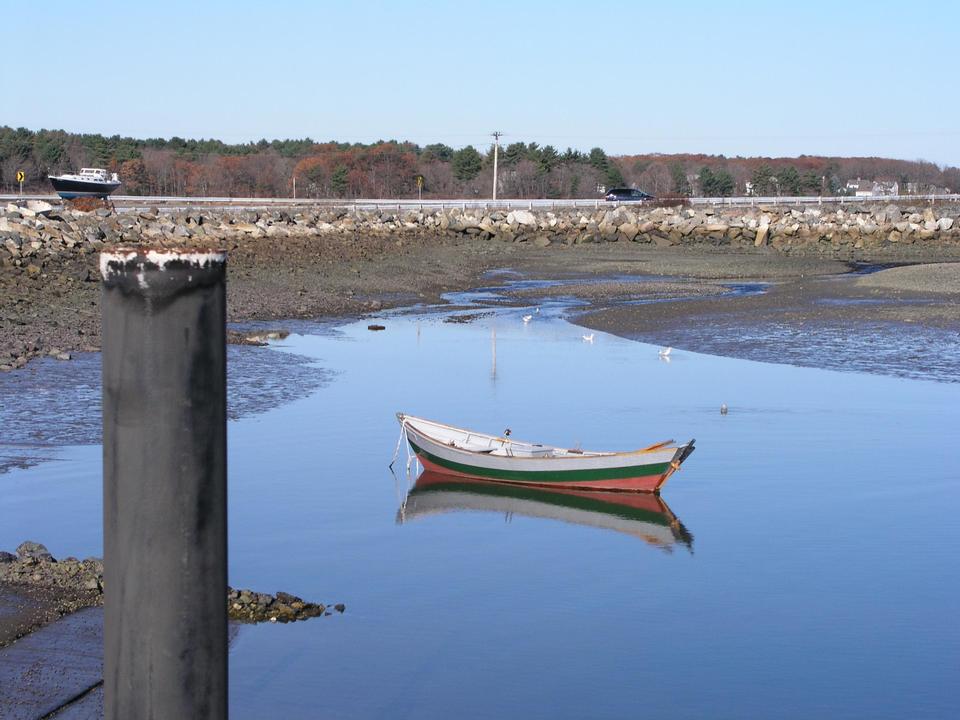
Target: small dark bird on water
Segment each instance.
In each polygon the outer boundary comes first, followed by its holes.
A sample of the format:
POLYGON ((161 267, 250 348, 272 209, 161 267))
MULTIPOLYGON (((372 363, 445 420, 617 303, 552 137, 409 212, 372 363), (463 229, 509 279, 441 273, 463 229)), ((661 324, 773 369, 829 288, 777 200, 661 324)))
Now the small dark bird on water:
POLYGON ((721 404, 720 409, 720 415, 724 415, 728 414, 728 406, 725 404, 721 404))

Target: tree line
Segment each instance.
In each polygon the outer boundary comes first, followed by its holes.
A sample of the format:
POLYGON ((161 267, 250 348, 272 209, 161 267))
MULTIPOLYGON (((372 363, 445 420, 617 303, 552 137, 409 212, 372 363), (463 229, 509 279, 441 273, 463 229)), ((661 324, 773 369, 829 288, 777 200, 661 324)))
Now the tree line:
POLYGON ((901 195, 911 192, 918 194, 960 192, 960 167, 942 166, 923 160, 910 161, 875 157, 832 157, 803 155, 793 158, 747 157, 728 158, 721 155, 681 154, 667 155, 651 154, 616 157, 628 183, 657 195, 672 194, 686 196, 724 197, 735 195, 782 196, 837 196, 851 193, 846 184, 861 179, 865 181, 879 180, 898 183, 901 195))
MULTIPOLYGON (((137 138, 70 133, 60 130, 32 130, 0 126, 0 186, 6 193, 16 190, 16 172, 25 171, 25 191, 49 192, 47 175, 78 170, 82 167, 102 167, 121 175, 124 194, 149 195, 261 197, 292 196, 324 198, 409 198, 413 197, 482 198, 491 194, 494 148, 468 146, 457 149, 442 143, 424 145, 392 140, 369 143, 317 142, 309 138, 230 144, 215 139, 137 138)), ((835 158, 804 156, 797 158, 751 158, 698 155, 644 155, 611 157, 599 146, 587 152, 531 142, 511 142, 498 148, 498 195, 513 198, 549 198, 596 197, 605 189, 620 186, 638 187, 657 196, 674 195, 730 196, 753 192, 759 195, 838 194, 853 178, 897 180, 905 193, 908 182, 921 189, 960 189, 960 170, 927 162, 868 158, 835 158)))

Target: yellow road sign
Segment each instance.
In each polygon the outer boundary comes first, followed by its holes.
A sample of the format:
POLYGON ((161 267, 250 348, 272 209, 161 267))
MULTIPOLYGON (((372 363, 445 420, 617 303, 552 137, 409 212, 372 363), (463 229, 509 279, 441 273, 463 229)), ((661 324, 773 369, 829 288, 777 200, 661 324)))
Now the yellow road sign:
POLYGON ((418 189, 422 189, 424 185, 424 176, 422 175, 417 175, 416 178, 416 182, 418 189))
POLYGON ((16 174, 17 181, 20 183, 24 182, 25 178, 25 173, 22 171, 18 171, 16 174))

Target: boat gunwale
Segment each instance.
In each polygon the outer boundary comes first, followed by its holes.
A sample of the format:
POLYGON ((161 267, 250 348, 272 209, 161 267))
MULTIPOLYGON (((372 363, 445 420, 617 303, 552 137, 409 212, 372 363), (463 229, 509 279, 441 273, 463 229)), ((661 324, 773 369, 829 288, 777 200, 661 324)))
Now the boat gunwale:
MULTIPOLYGON (((469 457, 490 457, 490 453, 470 450, 445 443, 414 426, 409 420, 419 421, 440 427, 505 443, 531 447, 538 447, 564 451, 570 453, 568 449, 557 446, 524 442, 480 432, 476 432, 453 426, 398 412, 397 417, 404 429, 410 431, 449 451, 453 451, 469 457)), ((674 451, 671 460, 677 456, 677 452, 686 449, 693 441, 689 441, 681 445, 674 445, 672 439, 646 448, 628 451, 585 451, 562 456, 542 456, 528 457, 512 455, 508 456, 491 456, 495 457, 507 457, 511 460, 564 461, 591 458, 606 458, 636 456, 652 453, 674 451)))

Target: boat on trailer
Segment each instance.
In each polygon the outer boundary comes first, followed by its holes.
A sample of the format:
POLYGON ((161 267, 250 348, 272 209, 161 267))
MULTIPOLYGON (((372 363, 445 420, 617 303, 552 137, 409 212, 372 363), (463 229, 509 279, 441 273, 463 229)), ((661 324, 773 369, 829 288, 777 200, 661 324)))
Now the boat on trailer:
POLYGON ((59 196, 65 199, 73 199, 83 197, 105 198, 121 186, 121 182, 117 173, 108 173, 105 169, 97 168, 82 168, 79 173, 74 174, 70 173, 57 176, 47 176, 59 196))
POLYGON ((694 440, 678 445, 672 440, 657 443, 641 449, 624 452, 579 450, 515 440, 508 433, 498 436, 468 430, 398 412, 397 417, 408 443, 424 469, 446 474, 503 483, 587 490, 657 492, 694 450, 694 440))
POLYGON ((668 552, 679 546, 693 552, 693 536, 657 493, 631 493, 563 488, 547 488, 491 482, 426 471, 421 474, 398 510, 396 520, 400 524, 435 515, 456 512, 479 512, 502 513, 508 518, 519 516, 552 520, 627 534, 668 552))

